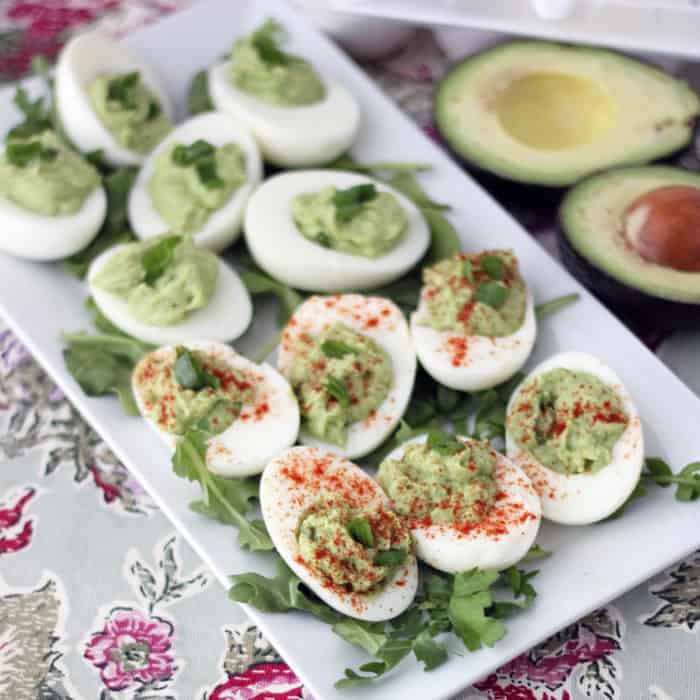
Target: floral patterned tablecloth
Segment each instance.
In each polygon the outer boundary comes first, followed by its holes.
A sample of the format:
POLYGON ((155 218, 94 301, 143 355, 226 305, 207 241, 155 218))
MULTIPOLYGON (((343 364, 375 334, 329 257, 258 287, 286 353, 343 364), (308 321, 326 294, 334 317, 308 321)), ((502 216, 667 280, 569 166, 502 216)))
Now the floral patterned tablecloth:
MULTIPOLYGON (((0 700, 260 700, 309 698, 295 675, 238 608, 229 602, 221 588, 144 492, 9 331, 0 329, 0 456, 6 460, 0 466, 0 700)), ((698 665, 700 657, 700 552, 658 577, 567 628, 463 693, 462 700, 561 700, 604 699, 699 700, 698 665)), ((54 56, 71 31, 99 23, 118 35, 187 5, 187 0, 1 0, 0 5, 0 80, 21 78, 36 53, 54 56)), ((372 75, 430 132, 430 87, 446 61, 427 32, 420 34, 400 57, 368 67, 372 75)), ((522 210, 518 214, 550 248, 551 237, 538 215, 522 210)))

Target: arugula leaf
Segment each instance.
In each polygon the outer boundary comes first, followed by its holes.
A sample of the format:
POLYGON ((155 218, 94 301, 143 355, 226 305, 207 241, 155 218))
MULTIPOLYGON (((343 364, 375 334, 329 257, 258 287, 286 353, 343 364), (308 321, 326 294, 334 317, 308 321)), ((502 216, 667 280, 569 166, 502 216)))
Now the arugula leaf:
POLYGON ((90 335, 86 333, 62 334, 63 340, 66 346, 63 351, 63 358, 68 371, 88 396, 95 397, 116 393, 125 412, 130 415, 138 415, 138 410, 131 389, 131 373, 136 362, 148 351, 149 347, 133 339, 123 335, 90 335))
POLYGON ((418 398, 411 401, 405 414, 403 420, 412 428, 426 425, 436 414, 436 409, 433 402, 425 399, 418 398))
POLYGON ((341 358, 348 354, 357 354, 356 350, 345 342, 331 339, 326 339, 321 345, 321 350, 326 357, 333 358, 341 358))
POLYGON ((431 209, 421 209, 422 213, 425 218, 429 228, 431 236, 431 241, 427 259, 431 262, 435 262, 455 256, 460 252, 461 246, 457 231, 447 218, 441 212, 431 209))
POLYGON ((456 454, 464 450, 465 448, 464 444, 449 433, 440 430, 435 429, 428 431, 427 444, 428 448, 434 450, 444 456, 448 456, 456 454))
POLYGON ((574 303, 580 299, 580 295, 576 293, 565 295, 541 304, 538 304, 535 308, 535 312, 537 319, 541 320, 541 319, 566 307, 574 303))
POLYGON ((84 278, 93 260, 106 250, 115 245, 130 242, 135 238, 128 224, 127 209, 128 196, 138 171, 131 167, 125 167, 103 177, 103 183, 107 196, 107 212, 105 220, 96 238, 85 248, 64 261, 65 268, 77 277, 84 278))
POLYGON ((354 159, 350 154, 346 153, 341 155, 333 161, 324 165, 326 169, 348 170, 372 176, 379 177, 388 173, 415 173, 430 170, 432 166, 430 164, 421 162, 401 162, 379 161, 367 163, 363 163, 354 159))
MULTIPOLYGON (((700 462, 695 462, 685 466, 675 478, 668 478, 670 483, 676 483, 677 487, 675 497, 678 501, 687 502, 697 500, 700 496, 700 462)), ((658 484, 662 485, 657 476, 655 479, 658 484)))
POLYGON ((248 604, 260 610, 268 612, 286 612, 292 610, 300 610, 308 612, 325 622, 332 625, 342 620, 341 616, 323 602, 312 599, 301 590, 302 581, 284 562, 281 558, 277 556, 277 572, 275 578, 269 578, 255 573, 238 574, 231 577, 233 584, 229 591, 229 598, 237 602, 248 604))
POLYGON ((474 437, 481 439, 485 439, 495 437, 503 437, 505 434, 505 423, 507 400, 502 398, 496 389, 490 389, 478 394, 479 407, 475 415, 474 432, 474 437))
POLYGON ((382 647, 388 640, 388 636, 385 632, 385 622, 366 622, 351 618, 345 617, 334 624, 332 630, 336 634, 346 641, 359 647, 374 657, 382 647))
POLYGON ((98 330, 107 335, 120 336, 127 338, 141 345, 144 349, 144 355, 151 346, 137 341, 113 324, 102 312, 97 305, 91 296, 85 300, 84 307, 90 315, 93 323, 98 330))
POLYGON ((362 676, 351 669, 345 669, 345 677, 335 683, 335 687, 341 689, 354 687, 366 684, 379 678, 399 664, 412 650, 413 644, 412 639, 403 639, 389 638, 374 655, 380 660, 366 663, 359 667, 359 671, 372 675, 362 676))
POLYGON ((148 285, 152 285, 160 278, 172 261, 175 249, 183 242, 181 236, 167 236, 146 250, 141 257, 141 262, 145 275, 144 281, 148 285))
POLYGON ((534 561, 549 558, 554 553, 550 550, 547 550, 541 547, 539 544, 535 543, 530 548, 526 554, 521 560, 522 563, 534 561))
POLYGON ((415 639, 413 645, 413 650, 417 660, 423 663, 426 671, 432 670, 443 664, 448 659, 448 653, 446 647, 442 644, 435 641, 428 630, 424 630, 415 639))
POLYGON ((346 387, 342 382, 333 376, 329 376, 326 381, 324 387, 328 394, 337 400, 339 404, 343 407, 349 406, 350 400, 346 387))
POLYGON ((449 413, 453 411, 460 402, 460 393, 452 389, 439 384, 437 387, 436 400, 437 409, 442 413, 449 413))
POLYGON ((429 197, 416 178, 412 171, 402 171, 395 174, 387 180, 388 184, 403 194, 421 209, 427 209, 439 211, 445 211, 450 209, 449 205, 436 202, 429 197))
POLYGON ((205 368, 189 350, 183 347, 177 347, 177 358, 174 364, 174 375, 176 380, 183 388, 198 391, 206 387, 218 389, 220 385, 220 381, 218 377, 208 372, 205 368))
POLYGON ((257 270, 245 270, 240 273, 241 279, 251 295, 270 294, 274 295, 279 302, 278 323, 281 327, 286 323, 299 305, 304 301, 304 297, 299 293, 287 285, 272 278, 257 270))
POLYGON ((412 274, 401 279, 396 282, 372 291, 372 295, 385 297, 391 300, 407 314, 414 310, 418 305, 420 297, 420 291, 422 284, 420 279, 412 274))
POLYGON ((203 69, 197 72, 193 77, 190 83, 187 96, 187 103, 190 114, 194 115, 215 109, 209 93, 208 84, 208 76, 207 71, 203 69))
POLYGON ((373 547, 374 543, 374 538, 370 523, 366 519, 357 517, 353 519, 348 523, 347 528, 350 535, 354 540, 366 547, 373 547))
POLYGON ((408 552, 404 549, 389 549, 387 550, 382 550, 377 552, 373 560, 373 563, 378 566, 399 566, 405 562, 408 555, 408 552))
POLYGON ((248 520, 246 514, 250 507, 250 500, 257 497, 258 477, 244 479, 226 479, 216 476, 209 471, 206 464, 206 456, 209 434, 199 429, 192 429, 179 438, 172 460, 173 471, 177 476, 199 483, 203 494, 203 499, 189 506, 195 511, 206 516, 234 526, 238 528, 240 545, 253 551, 268 551, 274 548, 271 540, 261 520, 248 520))
POLYGON ((502 307, 509 295, 509 289, 498 282, 494 281, 486 281, 479 284, 476 289, 474 295, 475 300, 497 309, 502 307))

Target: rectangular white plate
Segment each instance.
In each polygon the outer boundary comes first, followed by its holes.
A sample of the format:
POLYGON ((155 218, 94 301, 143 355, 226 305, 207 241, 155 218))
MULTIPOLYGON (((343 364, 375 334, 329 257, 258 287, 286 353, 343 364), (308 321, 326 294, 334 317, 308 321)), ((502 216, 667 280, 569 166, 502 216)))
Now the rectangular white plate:
POLYGON ((559 20, 549 20, 541 18, 528 0, 331 0, 331 6, 344 12, 403 20, 420 24, 458 26, 564 41, 598 44, 630 51, 648 51, 687 57, 700 57, 700 7, 688 0, 634 2, 630 0, 578 0, 571 15, 559 20))
MULTIPOLYGON (((130 37, 126 42, 160 71, 183 116, 186 88, 193 73, 225 52, 235 36, 250 30, 268 16, 276 15, 291 32, 294 47, 314 61, 330 76, 344 83, 360 101, 365 120, 354 154, 361 159, 417 160, 433 163, 434 169, 424 177, 429 194, 454 206, 453 219, 458 226, 465 248, 512 247, 517 251, 525 275, 539 301, 577 290, 583 295, 580 303, 544 321, 531 365, 554 352, 573 349, 593 352, 617 370, 639 403, 649 443, 648 453, 666 457, 676 468, 700 456, 700 401, 650 352, 578 284, 482 190, 385 97, 355 65, 281 2, 225 3, 210 0, 130 37)), ((615 597, 700 546, 700 507, 676 504, 669 490, 658 490, 619 521, 586 528, 544 527, 540 541, 556 554, 543 564, 536 584, 541 595, 532 609, 510 622, 507 637, 494 648, 451 658, 447 665, 425 674, 414 661, 407 661, 384 682, 350 693, 355 697, 433 700, 451 695, 579 617, 615 597)), ((199 489, 172 475, 168 450, 142 420, 125 416, 114 398, 88 399, 64 369, 59 333, 91 327, 82 304, 87 294, 84 284, 65 274, 60 265, 23 262, 0 254, 0 305, 3 316, 86 418, 94 426, 226 587, 229 574, 256 570, 269 575, 273 569, 264 555, 252 555, 237 548, 235 530, 201 517, 187 509, 199 489)), ((347 666, 356 667, 368 658, 333 634, 329 627, 303 614, 271 615, 247 610, 318 700, 341 700, 350 694, 332 688, 347 666)), ((259 316, 254 327, 237 346, 243 353, 258 348, 274 329, 269 306, 259 316)), ((12 90, 0 93, 0 128, 7 128, 18 116, 11 105, 12 90)))

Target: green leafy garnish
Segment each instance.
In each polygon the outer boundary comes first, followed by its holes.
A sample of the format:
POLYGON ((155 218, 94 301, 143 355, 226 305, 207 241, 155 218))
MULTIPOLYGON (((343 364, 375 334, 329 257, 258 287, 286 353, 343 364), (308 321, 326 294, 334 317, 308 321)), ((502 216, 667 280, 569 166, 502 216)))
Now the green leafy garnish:
POLYGON ((360 210, 362 205, 376 198, 377 194, 376 186, 372 183, 367 183, 354 186, 341 190, 337 190, 334 195, 332 201, 335 208, 336 218, 341 222, 346 222, 352 219, 360 210))
POLYGON ((355 160, 350 154, 346 153, 323 166, 328 169, 348 170, 377 177, 383 179, 387 174, 410 173, 420 172, 430 170, 432 166, 428 163, 420 162, 406 162, 378 161, 366 163, 355 160))
POLYGON ((501 308, 505 302, 509 294, 508 288, 496 281, 486 281, 479 284, 475 291, 474 297, 476 301, 483 303, 496 309, 501 308))
POLYGON ((187 167, 193 165, 201 160, 210 158, 215 152, 215 148, 208 142, 202 139, 198 139, 188 146, 179 143, 172 152, 171 157, 174 164, 181 167, 187 167))
POLYGON ((357 354, 356 350, 345 342, 331 339, 327 339, 321 343, 321 350, 326 357, 333 358, 341 358, 348 354, 357 354))
POLYGON ((428 630, 423 630, 416 638, 413 643, 413 649, 416 659, 424 664, 425 671, 430 671, 442 665, 448 659, 448 652, 445 646, 434 639, 428 630))
POLYGON ((214 106, 211 100, 208 88, 208 76, 206 70, 200 70, 193 77, 188 90, 187 102, 190 114, 194 115, 208 111, 214 110, 214 106))
POLYGON ((333 632, 350 643, 361 648, 371 655, 376 655, 382 647, 388 641, 388 636, 385 632, 386 623, 380 622, 367 622, 359 620, 353 618, 345 617, 333 625, 333 632))
POLYGON ((146 117, 148 121, 152 120, 156 118, 161 114, 162 110, 159 103, 152 99, 149 103, 149 109, 148 107, 147 117, 146 117))
POLYGON ((138 108, 138 101, 136 95, 136 90, 140 81, 139 71, 134 71, 115 77, 108 82, 107 93, 107 98, 112 101, 118 102, 124 109, 131 110, 138 108))
POLYGON ((16 89, 14 99, 14 103, 23 115, 23 121, 11 129, 7 135, 7 140, 18 139, 26 139, 37 135, 44 131, 53 128, 51 109, 47 104, 46 97, 39 97, 34 100, 30 99, 25 89, 21 86, 16 89))
POLYGON ((5 152, 8 160, 11 164, 21 168, 25 167, 37 158, 42 161, 49 162, 55 160, 58 155, 58 149, 42 146, 41 141, 32 141, 26 142, 10 141, 7 146, 5 152))
POLYGON ((373 560, 373 563, 378 566, 398 566, 404 563, 408 555, 407 551, 403 549, 389 549, 387 550, 382 550, 377 552, 373 560))
POLYGON ((191 351, 183 347, 176 348, 177 358, 174 364, 174 375, 176 380, 183 388, 198 391, 206 387, 218 389, 220 385, 220 379, 206 370, 200 361, 193 355, 191 351))
POLYGON ((281 326, 287 322, 298 306, 302 303, 304 299, 302 295, 287 285, 272 278, 256 269, 251 269, 240 272, 241 279, 251 295, 272 294, 277 298, 279 304, 278 319, 278 324, 281 326))
POLYGON ((347 528, 349 533, 354 540, 366 547, 372 547, 374 544, 374 538, 370 523, 365 518, 354 518, 348 523, 347 528))
POLYGON ((277 574, 273 579, 254 573, 237 574, 231 577, 233 584, 229 591, 229 597, 236 602, 248 604, 260 610, 268 612, 286 612, 292 610, 302 610, 308 612, 329 624, 334 624, 342 619, 339 614, 323 603, 312 599, 301 589, 302 581, 287 566, 278 556, 277 561, 277 574))
POLYGON ((198 482, 202 490, 203 498, 189 505, 193 510, 205 516, 236 527, 239 534, 238 540, 240 545, 253 551, 268 551, 274 548, 263 522, 259 519, 250 520, 245 516, 251 507, 251 501, 258 499, 259 477, 252 477, 236 479, 218 477, 209 470, 206 463, 207 444, 210 434, 198 429, 191 429, 178 439, 175 453, 172 459, 173 470, 176 475, 185 479, 198 482))
POLYGON ((64 264, 68 271, 80 278, 84 278, 92 261, 103 252, 115 245, 129 242, 133 240, 134 236, 129 226, 127 216, 127 205, 129 192, 137 174, 137 169, 129 167, 117 170, 103 178, 103 183, 107 196, 107 212, 105 220, 97 236, 86 248, 67 259, 64 264))
POLYGON ((534 588, 530 582, 539 572, 538 570, 526 571, 519 569, 515 566, 511 566, 500 573, 501 581, 512 591, 514 598, 512 601, 496 601, 491 610, 491 614, 498 619, 504 619, 519 611, 530 607, 536 598, 537 594, 534 588))
POLYGON ((146 284, 153 285, 171 264, 175 250, 182 241, 181 236, 167 236, 146 250, 141 257, 141 262, 145 275, 144 280, 146 284))
POLYGON ((333 248, 333 242, 330 236, 324 232, 320 232, 315 238, 315 241, 320 245, 326 248, 333 248))
POLYGON ((63 351, 63 356, 66 367, 86 395, 94 397, 116 393, 125 412, 130 415, 139 415, 131 389, 131 376, 134 365, 151 347, 122 334, 90 335, 86 333, 62 334, 62 338, 66 346, 63 351))
POLYGON ((219 189, 224 187, 225 183, 223 179, 219 177, 216 165, 214 158, 199 160, 195 166, 200 182, 204 185, 206 189, 219 189))
POLYGON ((469 260, 464 260, 462 264, 462 275, 467 279, 469 283, 473 283, 474 279, 473 276, 473 263, 469 260))
POLYGON ((551 550, 547 550, 543 548, 538 544, 533 544, 528 551, 521 561, 522 563, 548 558, 553 555, 551 550))
POLYGON ((328 394, 338 401, 341 406, 345 408, 349 406, 350 400, 347 390, 343 382, 332 376, 329 376, 326 381, 324 387, 328 394))
POLYGON ((498 256, 489 254, 481 257, 480 264, 481 269, 493 280, 502 281, 505 275, 505 268, 503 262, 498 256))
POLYGON ((403 171, 395 173, 388 181, 390 185, 412 201, 421 209, 428 209, 438 211, 446 211, 450 209, 449 205, 436 202, 429 197, 424 190, 413 173, 409 171, 403 171))
POLYGON ((280 45, 285 38, 285 34, 281 25, 277 22, 273 20, 267 20, 261 27, 252 34, 251 41, 262 61, 271 65, 287 65, 291 59, 290 55, 281 50, 280 45))
POLYGON ((536 318, 541 319, 566 307, 574 303, 580 299, 580 295, 577 293, 573 293, 556 298, 544 303, 540 304, 535 307, 536 318))
POLYGON ((456 229, 442 213, 433 209, 421 209, 422 213, 425 218, 430 230, 431 238, 431 242, 428 254, 428 260, 431 262, 436 262, 443 259, 452 257, 460 252, 461 246, 456 229))
POLYGON ((434 450, 440 454, 446 456, 454 455, 464 450, 464 444, 457 439, 452 435, 446 432, 439 430, 429 430, 427 440, 427 445, 430 449, 434 450))

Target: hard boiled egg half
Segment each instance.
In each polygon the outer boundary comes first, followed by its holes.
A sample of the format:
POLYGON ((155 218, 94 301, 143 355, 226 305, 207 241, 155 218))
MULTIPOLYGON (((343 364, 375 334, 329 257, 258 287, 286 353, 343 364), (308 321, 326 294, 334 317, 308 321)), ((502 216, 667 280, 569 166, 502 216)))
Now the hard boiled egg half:
POLYGON ((385 298, 348 294, 326 297, 312 296, 298 308, 284 329, 278 353, 278 369, 288 380, 297 394, 302 415, 301 443, 330 449, 350 459, 362 457, 380 445, 395 429, 407 406, 413 387, 416 369, 416 358, 412 348, 407 323, 397 306, 385 298), (314 434, 311 424, 329 425, 339 405, 344 403, 350 416, 354 406, 368 399, 372 392, 385 398, 363 418, 351 423, 341 423, 339 432, 345 438, 333 443, 314 434), (366 354, 368 346, 373 349, 372 354, 366 354), (385 378, 380 378, 380 364, 385 378), (306 373, 298 370, 306 365, 306 373))
MULTIPOLYGON (((209 439, 206 460, 207 466, 212 472, 225 477, 242 477, 259 473, 272 458, 295 442, 299 426, 299 411, 293 394, 287 382, 274 368, 267 364, 257 365, 234 351, 230 346, 210 341, 199 341, 186 344, 186 349, 195 356, 204 368, 218 379, 218 390, 208 386, 186 392, 179 383, 177 371, 178 349, 174 346, 164 346, 144 356, 135 367, 132 376, 132 388, 140 413, 169 446, 175 447, 178 436, 172 429, 179 413, 183 411, 182 401, 189 402, 191 407, 195 406, 200 392, 233 391, 233 400, 242 402, 232 423, 209 439)), ((208 417, 209 429, 217 433, 216 418, 208 417)))
POLYGON ((94 282, 96 276, 112 257, 131 244, 124 244, 110 248, 95 259, 88 270, 87 280, 91 295, 104 316, 122 331, 148 344, 158 345, 194 342, 202 338, 223 342, 233 341, 245 332, 252 318, 252 303, 248 292, 236 271, 218 258, 218 271, 215 289, 205 306, 192 311, 180 322, 173 325, 149 325, 134 317, 125 298, 97 286, 94 282))
POLYGON ((273 277, 295 288, 323 293, 349 290, 368 290, 382 286, 401 277, 417 264, 428 248, 430 236, 426 222, 417 207, 399 192, 380 182, 359 174, 332 170, 311 170, 280 174, 268 179, 254 192, 249 201, 245 218, 245 237, 247 245, 257 264, 273 277), (407 220, 403 234, 396 244, 385 253, 373 258, 334 250, 304 236, 295 222, 292 211, 292 203, 298 196, 321 191, 331 186, 340 190, 373 184, 378 192, 388 192, 396 198, 407 220))
POLYGON ((632 398, 615 372, 594 356, 580 352, 563 352, 541 363, 526 377, 513 394, 508 405, 506 421, 506 447, 508 456, 528 474, 541 499, 545 518, 561 524, 580 525, 596 522, 609 516, 626 501, 639 481, 644 459, 644 444, 640 418, 632 398), (593 461, 597 457, 583 441, 597 426, 604 431, 606 427, 625 426, 612 448, 610 463, 589 468, 586 458, 580 471, 571 473, 545 465, 533 454, 550 438, 560 439, 560 457, 565 458, 564 450, 570 448, 593 461), (559 376, 576 382, 574 390, 569 390, 568 395, 558 392, 557 386, 548 388, 546 396, 540 394, 542 383, 551 372, 557 370, 565 372, 559 376), (597 402, 586 400, 586 394, 594 382, 610 391, 616 400, 603 397, 597 402), (520 432, 527 441, 517 441, 514 427, 524 419, 528 420, 534 427, 531 434, 520 432))
MULTIPOLYGON (((417 557, 439 570, 451 573, 466 571, 475 567, 500 570, 507 568, 522 559, 531 547, 536 537, 541 520, 541 507, 537 493, 526 474, 513 462, 495 450, 490 450, 497 463, 493 474, 496 484, 495 502, 477 522, 432 522, 430 517, 417 517, 412 513, 401 513, 411 530, 417 557)), ((428 436, 424 435, 401 444, 387 456, 380 467, 379 474, 380 481, 390 462, 400 462, 409 446, 425 444, 428 436)), ((456 440, 466 445, 476 442, 468 438, 457 436, 456 440)), ((455 503, 459 503, 460 493, 453 491, 449 497, 455 503)))
POLYGON ((55 70, 55 103, 62 128, 71 142, 82 152, 101 151, 105 161, 115 167, 141 164, 145 160, 145 155, 120 144, 102 122, 94 110, 88 94, 89 87, 97 77, 124 75, 136 72, 145 87, 152 93, 164 115, 172 121, 174 112, 170 99, 160 81, 151 69, 128 51, 125 46, 99 31, 81 33, 69 41, 62 50, 55 70))
MULTIPOLYGON (((523 366, 533 349, 536 337, 536 323, 533 298, 528 286, 524 285, 524 308, 521 325, 506 335, 481 335, 469 330, 468 324, 462 329, 452 327, 445 329, 431 325, 431 301, 436 300, 438 313, 442 313, 447 306, 441 304, 441 294, 455 294, 454 287, 469 286, 476 290, 481 283, 508 291, 508 280, 483 279, 478 267, 478 261, 483 255, 460 254, 455 259, 442 261, 424 272, 424 285, 421 290, 419 305, 410 320, 412 338, 420 363, 431 376, 442 384, 456 390, 471 392, 491 388, 509 379, 523 366), (455 274, 437 275, 438 285, 429 282, 431 271, 449 267, 455 274), (471 280, 463 274, 465 263, 471 271, 471 280)), ((497 315, 503 307, 494 310, 472 296, 455 314, 459 322, 469 323, 470 316, 483 312, 497 315)))
MULTIPOLYGON (((217 148, 232 143, 240 147, 245 159, 246 182, 235 189, 228 200, 219 209, 213 210, 200 230, 190 232, 198 244, 215 252, 219 251, 231 244, 238 236, 245 208, 251 193, 262 177, 262 163, 256 142, 247 129, 222 113, 210 112, 191 118, 172 131, 148 156, 138 175, 130 192, 128 206, 128 217, 134 231, 139 238, 144 239, 160 235, 170 228, 154 205, 149 189, 149 183, 153 177, 157 158, 174 144, 190 145, 198 141, 204 141, 217 148)), ((183 196, 188 196, 188 192, 182 192, 183 196)))
POLYGON ((389 500, 376 482, 361 469, 338 454, 313 447, 293 447, 277 457, 264 469, 260 486, 260 503, 265 524, 276 549, 291 569, 325 603, 345 615, 367 621, 379 621, 393 618, 408 608, 415 596, 418 579, 416 560, 411 550, 410 534, 391 510, 389 500), (391 566, 379 566, 377 557, 390 549, 404 552, 401 562, 391 566), (365 538, 347 529, 353 520, 364 520, 365 538), (347 565, 354 560, 358 562, 357 566, 347 565))

